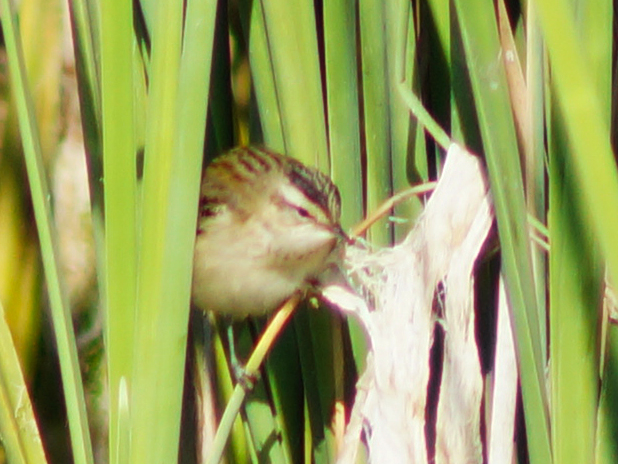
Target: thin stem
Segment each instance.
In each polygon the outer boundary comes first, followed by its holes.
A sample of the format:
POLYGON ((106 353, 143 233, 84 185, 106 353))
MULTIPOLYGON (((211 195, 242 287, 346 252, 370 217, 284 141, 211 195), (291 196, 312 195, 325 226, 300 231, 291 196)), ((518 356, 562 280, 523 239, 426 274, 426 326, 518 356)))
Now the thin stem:
MULTIPOLYGON (((256 376, 263 361, 281 330, 290 317, 301 300, 301 293, 296 293, 288 299, 275 315, 264 332, 252 354, 245 368, 245 375, 250 378, 256 376)), ((211 453, 207 461, 208 464, 216 464, 220 462, 222 455, 236 417, 245 398, 247 391, 242 382, 238 382, 224 412, 213 443, 211 453)))
POLYGON ((364 234, 368 228, 385 215, 396 205, 414 196, 426 193, 434 189, 438 182, 428 182, 405 190, 393 196, 384 202, 374 213, 369 216, 354 228, 351 235, 357 237, 364 234))

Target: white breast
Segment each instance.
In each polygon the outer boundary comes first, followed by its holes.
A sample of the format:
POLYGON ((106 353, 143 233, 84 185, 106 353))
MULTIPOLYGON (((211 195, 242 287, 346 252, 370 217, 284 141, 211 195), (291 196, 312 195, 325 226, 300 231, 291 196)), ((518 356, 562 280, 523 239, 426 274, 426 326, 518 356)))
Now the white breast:
POLYGON ((297 227, 277 229, 271 222, 261 223, 254 216, 243 223, 235 222, 229 211, 217 216, 213 224, 197 236, 195 249, 192 292, 193 302, 198 308, 239 317, 266 313, 275 309, 296 290, 304 285, 307 279, 314 277, 322 270, 335 242, 333 234, 326 231, 307 231, 297 227), (307 235, 312 235, 312 241, 307 245, 307 235))

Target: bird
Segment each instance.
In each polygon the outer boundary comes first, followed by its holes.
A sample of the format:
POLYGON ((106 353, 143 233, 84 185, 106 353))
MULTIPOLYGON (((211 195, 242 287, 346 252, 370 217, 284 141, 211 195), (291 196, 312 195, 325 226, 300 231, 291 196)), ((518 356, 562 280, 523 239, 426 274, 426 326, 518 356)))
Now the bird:
POLYGON ((341 202, 339 191, 330 178, 316 169, 305 165, 293 157, 259 147, 238 147, 216 158, 206 168, 202 178, 193 265, 192 302, 199 309, 236 319, 269 314, 296 292, 310 288, 324 271, 340 261, 342 245, 348 238, 340 226, 341 202))

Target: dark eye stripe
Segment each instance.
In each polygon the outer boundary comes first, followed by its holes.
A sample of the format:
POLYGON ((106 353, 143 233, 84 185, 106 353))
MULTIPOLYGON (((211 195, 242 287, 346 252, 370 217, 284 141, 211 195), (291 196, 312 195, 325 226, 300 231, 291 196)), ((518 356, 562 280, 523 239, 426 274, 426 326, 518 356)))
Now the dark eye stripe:
POLYGON ((289 173, 290 181, 311 201, 320 206, 323 211, 334 220, 338 222, 340 215, 340 198, 338 190, 327 176, 316 170, 309 168, 296 161, 290 164, 291 168, 289 173))
POLYGON ((261 148, 249 147, 235 148, 214 161, 211 166, 212 169, 221 169, 228 172, 233 179, 239 182, 244 182, 261 173, 282 169, 289 178, 291 183, 297 187, 309 200, 319 206, 332 221, 339 221, 341 204, 339 192, 337 188, 328 177, 317 170, 306 166, 296 159, 261 148))

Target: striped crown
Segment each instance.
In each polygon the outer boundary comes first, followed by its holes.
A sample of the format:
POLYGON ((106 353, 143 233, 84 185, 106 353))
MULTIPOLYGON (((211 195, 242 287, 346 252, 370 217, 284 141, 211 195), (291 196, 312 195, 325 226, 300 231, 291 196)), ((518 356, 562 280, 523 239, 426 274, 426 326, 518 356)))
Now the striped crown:
POLYGON ((274 170, 282 172, 289 180, 295 186, 312 202, 320 207, 333 222, 338 222, 340 218, 341 203, 339 191, 329 177, 314 168, 306 166, 296 159, 263 148, 251 147, 242 147, 233 149, 217 158, 208 166, 207 171, 219 171, 219 175, 224 172, 236 182, 250 182, 252 177, 261 174, 265 174, 274 170))

